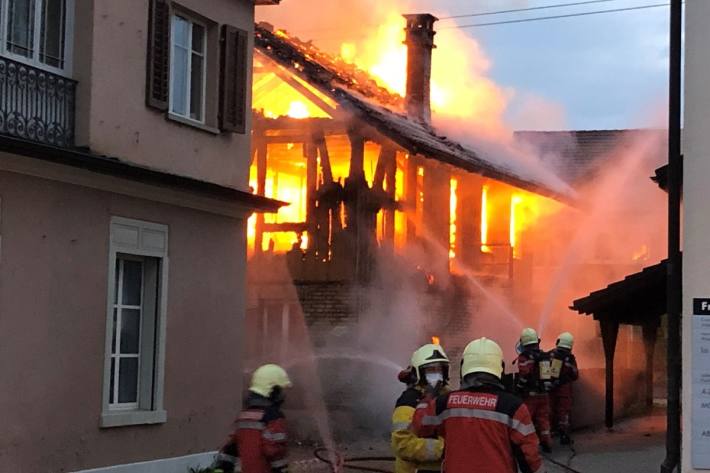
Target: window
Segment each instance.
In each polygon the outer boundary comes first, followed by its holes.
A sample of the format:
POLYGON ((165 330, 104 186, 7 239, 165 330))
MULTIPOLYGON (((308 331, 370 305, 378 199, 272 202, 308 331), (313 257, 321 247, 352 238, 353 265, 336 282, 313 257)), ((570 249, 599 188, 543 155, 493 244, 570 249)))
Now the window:
POLYGON ((172 59, 171 63, 170 112, 200 122, 204 122, 205 84, 206 62, 205 46, 207 41, 205 26, 181 15, 174 15, 172 19, 171 32, 171 49, 172 59))
POLYGON ((104 402, 101 426, 106 427, 136 424, 164 422, 166 415, 162 408, 162 384, 164 359, 165 307, 167 260, 167 228, 162 225, 114 217, 111 224, 111 241, 109 265, 109 295, 105 370, 104 381, 104 402))
POLYGON ((250 81, 248 75, 251 59, 251 51, 249 45, 250 32, 228 25, 221 25, 175 2, 168 0, 149 0, 149 18, 147 52, 146 105, 160 112, 165 112, 169 119, 215 134, 222 132, 246 133, 246 123, 249 112, 247 102, 250 81), (219 87, 207 87, 208 83, 215 86, 218 82, 219 87))
POLYGON ((2 33, 3 43, 2 50, 12 58, 40 67, 57 71, 68 71, 70 67, 70 34, 72 27, 73 0, 0 0, 0 7, 2 11, 2 33))

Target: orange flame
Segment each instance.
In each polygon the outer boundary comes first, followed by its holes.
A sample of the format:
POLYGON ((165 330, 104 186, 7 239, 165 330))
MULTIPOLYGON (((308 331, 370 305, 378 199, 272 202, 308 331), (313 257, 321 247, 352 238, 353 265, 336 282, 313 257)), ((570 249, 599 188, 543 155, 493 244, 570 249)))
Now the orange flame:
POLYGON ((432 336, 431 339, 431 343, 435 345, 440 345, 440 337, 436 336, 432 336))

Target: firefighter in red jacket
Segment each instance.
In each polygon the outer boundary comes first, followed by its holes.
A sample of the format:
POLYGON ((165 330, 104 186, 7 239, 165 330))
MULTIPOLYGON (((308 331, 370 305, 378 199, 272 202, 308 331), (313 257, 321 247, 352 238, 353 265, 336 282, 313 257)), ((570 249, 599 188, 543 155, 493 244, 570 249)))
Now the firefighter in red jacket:
POLYGON ((516 360, 518 367, 518 373, 516 381, 516 390, 521 396, 529 411, 538 434, 543 451, 551 452, 550 417, 550 410, 548 390, 551 386, 551 377, 549 356, 539 348, 539 339, 536 331, 531 328, 527 328, 522 331, 519 343, 520 354, 516 360))
POLYGON ((528 411, 521 399, 505 390, 501 382, 503 370, 503 354, 497 343, 484 337, 473 341, 465 348, 461 365, 461 389, 438 397, 426 403, 420 404, 415 412, 412 428, 417 435, 424 437, 441 436, 444 440, 444 472, 449 473, 517 473, 519 468, 523 473, 537 473, 545 471, 538 449, 538 439, 528 411))
POLYGON ((560 436, 560 444, 568 445, 572 442, 569 435, 570 429, 570 414, 572 406, 572 384, 579 376, 577 364, 575 357, 572 353, 572 349, 574 341, 572 334, 565 332, 558 336, 555 349, 550 352, 552 388, 550 392, 551 421, 552 427, 558 431, 560 436))
POLYGON ((286 371, 278 365, 266 364, 254 371, 244 407, 235 422, 235 430, 217 455, 213 469, 214 473, 286 473, 287 436, 284 416, 280 408, 285 398, 284 390, 292 386, 286 371))

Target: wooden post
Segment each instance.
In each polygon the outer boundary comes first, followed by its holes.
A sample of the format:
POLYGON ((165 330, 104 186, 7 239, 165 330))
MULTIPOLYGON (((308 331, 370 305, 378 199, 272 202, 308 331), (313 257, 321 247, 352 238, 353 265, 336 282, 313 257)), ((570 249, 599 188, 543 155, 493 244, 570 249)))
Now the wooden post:
POLYGON ((477 175, 467 173, 460 175, 458 187, 457 224, 457 257, 459 254, 464 264, 470 268, 475 269, 480 258, 481 236, 481 204, 483 179, 477 175))
POLYGON ((409 155, 407 161, 407 166, 405 172, 405 201, 406 227, 406 240, 407 244, 413 244, 417 238, 417 227, 416 216, 419 196, 417 187, 418 165, 418 159, 413 155, 409 155))
POLYGON ((448 269, 448 262, 450 231, 450 174, 447 167, 433 162, 428 162, 424 174, 424 194, 423 217, 428 246, 434 246, 433 250, 436 255, 440 255, 441 261, 437 261, 437 266, 441 264, 448 269))
POLYGON ((391 148, 388 155, 388 159, 386 163, 385 176, 386 187, 387 189, 386 193, 391 201, 392 205, 385 209, 383 218, 385 230, 384 235, 384 241, 394 249, 395 229, 395 217, 396 209, 394 205, 396 197, 396 173, 397 169, 396 154, 396 149, 391 148))
MULTIPOLYGON (((265 192, 268 160, 268 146, 266 141, 263 136, 256 137, 257 181, 257 194, 261 196, 265 196, 265 192)), ((258 254, 262 252, 263 245, 264 221, 264 213, 258 213, 257 215, 255 229, 255 254, 258 254)))
POLYGON ((308 251, 310 252, 315 247, 317 227, 316 214, 316 199, 318 163, 318 152, 317 145, 313 141, 304 143, 304 155, 307 161, 307 166, 306 171, 307 177, 306 181, 307 189, 307 201, 306 220, 308 231, 308 251))
POLYGON ((614 357, 619 327, 619 323, 606 316, 599 317, 605 357, 606 388, 605 411, 605 424, 607 428, 612 429, 614 421, 614 357))
POLYGON ((653 368, 654 352, 657 338, 658 324, 658 319, 650 323, 647 323, 642 326, 645 357, 645 379, 646 389, 645 398, 646 407, 650 409, 653 407, 653 368))

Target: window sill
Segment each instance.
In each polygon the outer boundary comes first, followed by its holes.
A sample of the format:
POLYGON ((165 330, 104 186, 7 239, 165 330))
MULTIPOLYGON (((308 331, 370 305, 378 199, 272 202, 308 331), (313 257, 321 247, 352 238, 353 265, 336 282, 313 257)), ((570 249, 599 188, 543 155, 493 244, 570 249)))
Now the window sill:
POLYGON ((195 128, 202 131, 209 133, 213 135, 218 135, 222 132, 217 128, 212 127, 179 115, 169 112, 168 112, 166 116, 168 120, 172 121, 195 128))
POLYGON ((152 411, 142 410, 134 411, 111 411, 103 413, 100 420, 100 428, 106 428, 139 425, 159 424, 167 422, 167 412, 164 410, 156 410, 152 411))

